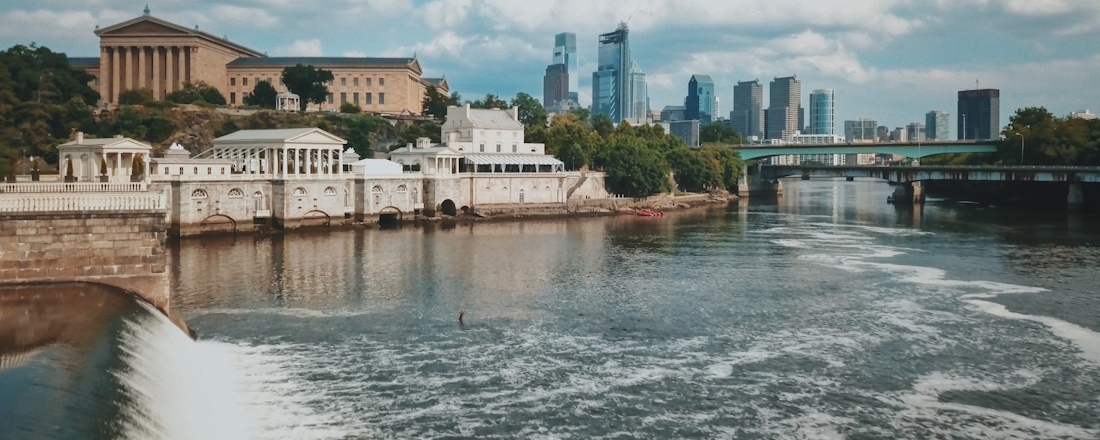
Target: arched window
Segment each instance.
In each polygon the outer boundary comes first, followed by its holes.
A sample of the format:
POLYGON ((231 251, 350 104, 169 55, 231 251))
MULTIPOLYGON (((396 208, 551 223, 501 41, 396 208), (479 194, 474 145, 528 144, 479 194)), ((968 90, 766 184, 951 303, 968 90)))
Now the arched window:
POLYGON ((293 194, 295 196, 305 196, 308 194, 304 188, 302 187, 298 187, 294 189, 293 194))
POLYGON ((191 197, 194 198, 207 198, 208 196, 207 192, 205 190, 201 189, 197 189, 192 192, 191 197))
POLYGON ((383 192, 383 188, 379 185, 376 185, 372 187, 372 193, 375 194, 380 194, 383 192))
POLYGON ((329 196, 333 196, 337 195, 337 190, 333 187, 326 187, 324 191, 324 195, 329 196))
POLYGON ((407 192, 407 188, 406 185, 399 185, 396 191, 399 193, 405 193, 407 192))
POLYGON ((232 188, 228 193, 228 197, 233 198, 242 198, 243 196, 243 191, 237 188, 232 188))

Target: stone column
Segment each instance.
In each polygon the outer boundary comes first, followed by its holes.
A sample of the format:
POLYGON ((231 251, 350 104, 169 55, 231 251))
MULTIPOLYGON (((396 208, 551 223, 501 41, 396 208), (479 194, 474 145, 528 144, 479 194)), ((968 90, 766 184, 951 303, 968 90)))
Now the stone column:
POLYGON ((173 48, 170 45, 165 48, 165 59, 166 63, 165 72, 165 98, 170 93, 174 91, 174 78, 175 68, 173 48))
POLYGON ((152 66, 152 81, 153 99, 158 100, 163 99, 161 92, 161 72, 160 67, 161 63, 160 48, 159 46, 154 46, 150 48, 151 52, 152 66))
POLYGON ((139 64, 138 63, 139 77, 140 79, 136 85, 140 88, 148 88, 148 81, 147 60, 146 53, 147 47, 140 47, 138 52, 139 64))
POLYGON ((127 73, 126 89, 132 89, 136 88, 137 69, 134 62, 136 55, 134 52, 133 47, 128 46, 124 48, 126 58, 126 75, 127 73))
POLYGON ((118 100, 120 75, 119 72, 119 63, 118 50, 116 47, 112 47, 108 49, 111 54, 111 63, 110 76, 109 80, 111 85, 110 90, 110 94, 108 97, 109 101, 117 104, 118 100))

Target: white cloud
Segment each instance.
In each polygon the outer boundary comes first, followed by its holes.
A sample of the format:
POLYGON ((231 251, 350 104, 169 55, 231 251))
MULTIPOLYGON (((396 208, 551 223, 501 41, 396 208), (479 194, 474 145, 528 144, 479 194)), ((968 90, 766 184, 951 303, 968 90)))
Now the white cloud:
POLYGON ((34 39, 36 35, 42 35, 43 24, 49 24, 49 34, 88 38, 97 23, 96 17, 86 11, 62 11, 58 12, 45 10, 28 11, 20 10, 14 10, 0 14, 0 20, 3 24, 0 28, 0 36, 26 38, 34 39))
POLYGON ((242 24, 257 27, 265 28, 274 27, 279 24, 279 19, 265 10, 256 8, 250 8, 227 5, 216 5, 212 11, 214 16, 218 17, 219 21, 226 23, 232 23, 238 26, 242 24))
POLYGON ((349 57, 358 58, 367 57, 366 53, 359 51, 346 51, 342 53, 343 58, 344 57, 349 57))
POLYGON ((276 53, 286 56, 322 56, 323 54, 322 45, 320 40, 316 38, 311 39, 294 41, 290 46, 277 50, 276 53))

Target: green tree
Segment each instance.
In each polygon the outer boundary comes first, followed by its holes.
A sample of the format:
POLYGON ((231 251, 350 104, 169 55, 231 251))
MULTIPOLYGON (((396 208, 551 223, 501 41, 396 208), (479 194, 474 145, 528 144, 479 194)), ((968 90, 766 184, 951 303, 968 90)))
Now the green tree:
POLYGON ((536 127, 541 128, 546 127, 548 120, 548 113, 539 101, 526 93, 520 92, 515 96, 511 102, 511 107, 518 107, 518 118, 525 128, 529 130, 536 127))
POLYGON ((491 93, 487 93, 484 99, 481 99, 469 102, 471 108, 486 109, 505 109, 509 108, 508 103, 502 100, 496 95, 491 93))
POLYGON ((263 80, 256 83, 252 91, 243 98, 243 103, 248 106, 253 106, 270 109, 275 108, 277 96, 277 92, 269 81, 263 80))
POLYGON ((603 139, 607 140, 615 129, 615 125, 608 115, 598 114, 593 116, 592 121, 592 127, 603 139))
POLYGON ((180 104, 191 104, 199 101, 215 105, 226 105, 226 98, 215 87, 208 85, 201 81, 194 83, 185 83, 182 89, 172 92, 166 96, 166 100, 180 104))
POLYGON ((305 111, 309 103, 322 104, 326 100, 329 93, 326 84, 334 79, 332 72, 324 69, 320 69, 310 65, 304 65, 299 63, 293 67, 284 68, 281 79, 290 92, 297 94, 300 98, 300 111, 305 111))
POLYGON ((100 95, 87 84, 95 78, 82 69, 75 69, 70 66, 66 54, 56 53, 45 47, 39 47, 32 43, 30 46, 16 45, 0 53, 0 63, 8 68, 12 83, 12 89, 19 100, 26 102, 32 101, 41 104, 55 104, 67 102, 76 97, 88 105, 95 105, 100 95))
POLYGON ((362 112, 361 108, 357 104, 346 102, 340 105, 340 113, 349 114, 358 114, 362 112))
POLYGON ((639 138, 631 136, 615 134, 611 137, 606 159, 606 182, 608 187, 612 192, 627 195, 633 197, 643 197, 670 190, 668 175, 669 169, 668 165, 660 155, 646 147, 645 143, 639 138))
POLYGON ((703 126, 700 130, 700 143, 707 143, 743 144, 742 139, 738 133, 731 127, 721 122, 712 122, 703 126))
POLYGON ((146 102, 153 100, 152 90, 147 88, 139 88, 135 89, 130 89, 119 92, 118 103, 120 105, 141 105, 146 102))
POLYGON ((545 136, 546 153, 556 157, 563 162, 568 169, 573 170, 578 169, 590 163, 591 158, 598 145, 605 141, 590 129, 585 120, 578 119, 577 115, 569 113, 554 115, 545 136))
POLYGON ((429 115, 442 122, 446 117, 448 106, 456 106, 460 105, 461 96, 455 91, 449 96, 440 93, 439 89, 433 85, 429 85, 426 90, 425 96, 422 102, 423 111, 425 115, 429 115))

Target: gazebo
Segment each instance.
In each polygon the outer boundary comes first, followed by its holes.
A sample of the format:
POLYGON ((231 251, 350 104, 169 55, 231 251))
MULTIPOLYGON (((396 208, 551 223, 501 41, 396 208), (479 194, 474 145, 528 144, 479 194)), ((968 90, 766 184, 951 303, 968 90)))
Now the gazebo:
POLYGON ((106 175, 108 180, 112 182, 131 181, 133 161, 136 156, 141 155, 145 171, 144 176, 148 176, 150 154, 152 146, 143 142, 120 136, 112 138, 97 138, 85 139, 83 132, 78 132, 76 140, 58 146, 59 156, 59 170, 62 175, 67 175, 67 166, 70 159, 73 166, 73 175, 77 181, 86 182, 96 181, 102 175, 101 168, 106 163, 106 175))
POLYGON ((276 100, 276 110, 285 111, 292 111, 296 112, 300 110, 300 97, 296 94, 288 92, 277 93, 276 100))

